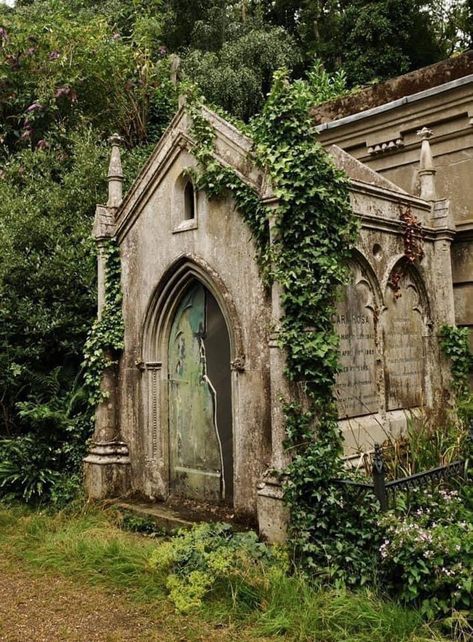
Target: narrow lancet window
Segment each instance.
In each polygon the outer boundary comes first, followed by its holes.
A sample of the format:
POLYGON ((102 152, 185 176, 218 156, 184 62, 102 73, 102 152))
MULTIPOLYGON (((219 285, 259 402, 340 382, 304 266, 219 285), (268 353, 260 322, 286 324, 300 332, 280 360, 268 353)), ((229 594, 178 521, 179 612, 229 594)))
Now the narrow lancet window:
POLYGON ((184 216, 185 220, 190 220, 195 218, 195 198, 194 187, 191 181, 188 181, 185 186, 184 193, 184 216))

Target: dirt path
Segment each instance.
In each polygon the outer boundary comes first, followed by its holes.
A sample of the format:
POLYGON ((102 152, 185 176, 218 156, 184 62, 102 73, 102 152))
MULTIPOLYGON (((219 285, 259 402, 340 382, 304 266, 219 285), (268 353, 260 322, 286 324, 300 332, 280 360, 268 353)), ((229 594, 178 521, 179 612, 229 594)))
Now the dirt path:
POLYGON ((156 612, 148 606, 142 607, 131 602, 124 596, 91 586, 81 586, 66 578, 50 574, 44 575, 34 573, 10 560, 3 558, 0 562, 0 640, 11 642, 120 642, 125 641, 148 642, 215 642, 235 640, 243 641, 254 639, 236 631, 219 630, 203 623, 189 621, 185 618, 180 618, 169 610, 163 613, 162 603, 157 605, 156 612))

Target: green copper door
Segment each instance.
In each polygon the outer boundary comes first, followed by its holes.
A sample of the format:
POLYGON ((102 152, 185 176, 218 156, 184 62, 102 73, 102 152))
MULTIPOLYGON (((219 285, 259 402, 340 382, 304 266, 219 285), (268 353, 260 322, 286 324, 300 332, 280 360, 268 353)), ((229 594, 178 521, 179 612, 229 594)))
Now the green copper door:
POLYGON ((169 342, 169 417, 170 439, 170 473, 171 493, 211 501, 231 501, 233 485, 233 458, 229 335, 223 315, 214 297, 199 282, 194 282, 185 293, 178 307, 172 325, 169 342))

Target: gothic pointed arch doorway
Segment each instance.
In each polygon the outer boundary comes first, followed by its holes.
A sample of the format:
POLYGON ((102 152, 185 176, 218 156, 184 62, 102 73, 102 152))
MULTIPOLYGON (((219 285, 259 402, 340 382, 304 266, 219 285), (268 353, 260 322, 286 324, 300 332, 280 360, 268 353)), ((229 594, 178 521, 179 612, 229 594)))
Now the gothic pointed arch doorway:
POLYGON ((217 301, 210 291, 198 279, 193 279, 182 294, 174 313, 169 333, 167 363, 168 375, 169 457, 170 490, 171 494, 218 502, 231 503, 233 498, 233 453, 230 337, 224 316, 217 301))

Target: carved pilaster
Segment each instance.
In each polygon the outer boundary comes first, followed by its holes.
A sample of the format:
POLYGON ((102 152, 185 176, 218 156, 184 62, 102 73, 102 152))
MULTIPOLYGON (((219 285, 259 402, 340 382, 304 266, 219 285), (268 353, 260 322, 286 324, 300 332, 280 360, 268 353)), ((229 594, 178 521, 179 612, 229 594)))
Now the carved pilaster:
MULTIPOLYGON (((95 428, 88 454, 84 461, 85 487, 89 498, 98 499, 124 495, 130 488, 130 460, 127 446, 121 439, 119 426, 118 387, 118 371, 117 356, 110 351, 103 356, 108 364, 103 372, 101 380, 101 391, 104 399, 98 404, 95 414, 95 428)), ((112 149, 108 175, 109 189, 109 197, 107 206, 97 205, 93 227, 93 235, 97 244, 97 279, 98 283, 97 308, 98 320, 102 318, 106 300, 106 242, 115 236, 115 213, 122 200, 122 186, 123 178, 119 147, 119 137, 115 134, 111 139, 112 149)))
POLYGON ((148 491, 150 496, 158 496, 164 498, 166 495, 166 489, 163 481, 164 461, 162 437, 160 423, 161 385, 161 380, 162 364, 159 362, 150 362, 143 365, 143 375, 146 379, 146 387, 147 395, 146 400, 147 436, 145 440, 145 444, 146 450, 145 459, 147 474, 147 478, 150 483, 148 491))
MULTIPOLYGON (((288 461, 284 447, 285 433, 284 400, 290 399, 290 390, 285 374, 286 357, 278 341, 283 310, 281 300, 281 286, 275 280, 272 285, 272 320, 273 330, 269 343, 270 379, 271 431, 271 469, 278 471, 284 469, 288 461)), ((276 475, 268 471, 258 486, 257 497, 258 522, 261 535, 272 542, 283 542, 287 535, 288 511, 283 501, 283 494, 280 481, 276 475)), ((273 245, 276 241, 276 224, 273 215, 270 219, 270 240, 273 245)))

